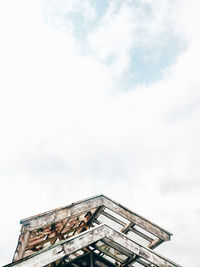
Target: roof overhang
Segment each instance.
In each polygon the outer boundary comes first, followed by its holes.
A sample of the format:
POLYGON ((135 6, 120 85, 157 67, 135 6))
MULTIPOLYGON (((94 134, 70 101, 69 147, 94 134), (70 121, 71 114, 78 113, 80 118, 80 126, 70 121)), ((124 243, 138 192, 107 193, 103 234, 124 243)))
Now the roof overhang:
MULTIPOLYGON (((40 251, 35 254, 22 259, 5 266, 3 267, 9 267, 13 266, 20 267, 39 267, 45 266, 54 262, 58 262, 70 255, 84 248, 91 247, 97 250, 99 249, 103 254, 106 254, 106 250, 109 257, 112 257, 112 253, 109 253, 109 248, 115 249, 120 253, 126 257, 124 264, 130 263, 134 261, 138 262, 144 266, 151 266, 150 264, 160 267, 181 267, 181 266, 164 257, 160 255, 154 251, 143 246, 135 242, 129 238, 124 234, 113 229, 106 224, 102 224, 84 232, 70 238, 64 241, 54 245, 45 250, 40 251), (97 245, 99 241, 101 241, 106 244, 106 248, 97 245)), ((123 260, 121 260, 121 266, 123 266, 123 260)), ((123 256, 118 260, 123 259, 123 256)), ((116 255, 113 258, 115 259, 116 255)))

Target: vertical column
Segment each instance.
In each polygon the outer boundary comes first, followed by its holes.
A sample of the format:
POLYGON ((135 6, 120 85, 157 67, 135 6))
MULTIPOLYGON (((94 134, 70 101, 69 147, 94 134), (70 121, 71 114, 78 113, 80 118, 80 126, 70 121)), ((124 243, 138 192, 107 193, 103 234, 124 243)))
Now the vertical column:
POLYGON ((20 259, 24 257, 23 256, 25 252, 26 247, 28 243, 30 236, 30 231, 27 231, 23 233, 22 240, 20 240, 21 244, 19 247, 19 249, 17 255, 15 259, 15 261, 20 259))
POLYGON ((93 267, 93 253, 90 253, 90 266, 93 267))

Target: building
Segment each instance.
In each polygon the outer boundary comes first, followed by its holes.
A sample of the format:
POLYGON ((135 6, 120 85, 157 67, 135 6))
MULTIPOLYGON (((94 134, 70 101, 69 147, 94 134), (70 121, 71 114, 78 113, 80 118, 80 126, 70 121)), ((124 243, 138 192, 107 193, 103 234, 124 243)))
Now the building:
POLYGON ((115 266, 156 267, 182 267, 154 251, 155 248, 171 238, 171 233, 102 194, 94 197, 74 203, 68 206, 63 207, 30 217, 21 221, 22 226, 16 250, 14 255, 13 262, 5 266, 28 267, 39 267, 43 266, 50 267, 56 266, 81 267, 111 267, 115 266))

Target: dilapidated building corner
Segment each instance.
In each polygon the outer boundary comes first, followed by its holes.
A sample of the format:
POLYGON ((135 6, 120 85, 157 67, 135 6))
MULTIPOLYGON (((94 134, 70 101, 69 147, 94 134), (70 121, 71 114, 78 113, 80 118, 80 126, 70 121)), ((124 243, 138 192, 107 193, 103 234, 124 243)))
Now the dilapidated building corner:
POLYGON ((154 249, 162 243, 169 240, 172 234, 146 219, 103 195, 100 195, 63 207, 28 218, 21 221, 22 226, 16 250, 14 255, 13 262, 5 266, 28 267, 44 266, 51 267, 55 266, 80 267, 86 266, 93 267, 130 266, 141 267, 143 266, 148 267, 179 267, 181 266, 155 252, 154 249))

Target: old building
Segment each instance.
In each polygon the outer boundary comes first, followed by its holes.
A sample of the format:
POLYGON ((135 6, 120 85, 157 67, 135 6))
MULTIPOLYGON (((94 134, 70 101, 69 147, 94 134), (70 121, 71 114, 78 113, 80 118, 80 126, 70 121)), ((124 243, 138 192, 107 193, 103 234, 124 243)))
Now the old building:
POLYGON ((16 250, 14 255, 13 262, 5 266, 27 267, 54 266, 82 267, 84 266, 99 267, 126 266, 132 266, 139 267, 143 266, 150 267, 179 267, 181 266, 164 257, 153 250, 164 242, 170 240, 171 233, 109 198, 103 195, 99 195, 94 197, 74 203, 70 205, 53 210, 25 219, 21 221, 22 226, 16 250))

